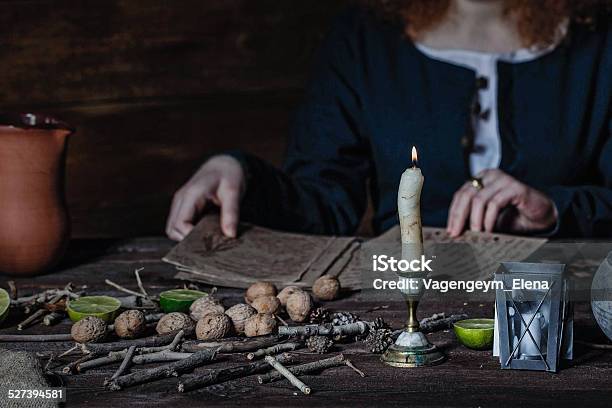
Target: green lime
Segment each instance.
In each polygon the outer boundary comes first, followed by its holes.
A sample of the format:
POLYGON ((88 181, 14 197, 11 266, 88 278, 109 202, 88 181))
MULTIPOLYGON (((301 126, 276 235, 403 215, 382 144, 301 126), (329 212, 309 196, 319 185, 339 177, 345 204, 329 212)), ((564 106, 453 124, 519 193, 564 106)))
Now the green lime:
POLYGON ((9 311, 10 303, 10 299, 9 295, 7 291, 1 288, 0 289, 0 323, 2 323, 7 316, 9 311))
POLYGON ((454 323, 453 328, 456 336, 462 344, 469 348, 477 350, 484 350, 491 349, 493 344, 494 332, 494 319, 466 319, 454 323))
POLYGON ((88 316, 96 316, 109 323, 113 322, 121 306, 121 302, 115 298, 107 296, 85 296, 68 302, 67 307, 68 315, 73 322, 76 322, 88 316))
POLYGON ((170 290, 160 293, 160 307, 165 313, 176 312, 186 312, 194 301, 209 294, 200 291, 185 289, 173 289, 175 290, 170 290))

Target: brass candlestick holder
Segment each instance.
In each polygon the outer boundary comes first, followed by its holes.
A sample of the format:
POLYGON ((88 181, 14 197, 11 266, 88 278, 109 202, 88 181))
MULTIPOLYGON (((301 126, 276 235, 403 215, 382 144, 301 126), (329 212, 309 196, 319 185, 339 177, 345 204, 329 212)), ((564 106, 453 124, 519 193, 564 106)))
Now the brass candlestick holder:
POLYGON ((443 362, 446 357, 436 346, 429 342, 425 334, 420 331, 419 322, 416 316, 419 300, 423 293, 422 282, 423 277, 399 277, 406 280, 406 290, 402 290, 408 306, 408 318, 406 327, 396 340, 394 344, 387 349, 381 358, 384 363, 396 367, 416 367, 436 365, 443 362), (417 287, 419 289, 411 289, 417 287))

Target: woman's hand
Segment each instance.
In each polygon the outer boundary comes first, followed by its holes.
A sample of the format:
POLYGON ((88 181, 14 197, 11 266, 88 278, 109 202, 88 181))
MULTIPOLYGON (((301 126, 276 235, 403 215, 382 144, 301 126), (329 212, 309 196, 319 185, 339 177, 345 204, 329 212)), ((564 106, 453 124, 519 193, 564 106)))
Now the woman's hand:
POLYGON ((245 177, 242 167, 238 161, 231 156, 219 155, 211 158, 194 174, 190 180, 175 193, 167 221, 166 232, 169 238, 178 241, 182 240, 193 228, 196 220, 202 213, 208 203, 213 203, 221 208, 221 228, 224 234, 229 237, 235 237, 239 218, 239 205, 241 196, 245 188, 245 177))
POLYGON ((461 235, 468 220, 470 230, 492 232, 496 227, 511 232, 526 232, 541 231, 552 228, 556 224, 558 216, 554 203, 545 194, 522 183, 500 170, 496 169, 488 169, 480 173, 478 177, 482 182, 483 188, 479 189, 474 186, 471 181, 463 185, 454 195, 449 211, 447 226, 448 233, 453 237, 461 235))

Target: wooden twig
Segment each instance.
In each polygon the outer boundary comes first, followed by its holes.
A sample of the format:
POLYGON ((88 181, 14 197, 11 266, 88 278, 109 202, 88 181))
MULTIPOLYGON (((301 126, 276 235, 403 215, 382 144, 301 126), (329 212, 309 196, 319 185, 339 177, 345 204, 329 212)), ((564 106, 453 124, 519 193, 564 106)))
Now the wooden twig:
MULTIPOLYGON (((291 373, 297 376, 321 371, 328 368, 335 367, 345 364, 344 355, 340 354, 339 355, 332 357, 308 363, 287 368, 291 373)), ((257 377, 257 379, 260 384, 268 383, 280 380, 284 378, 278 371, 273 371, 271 372, 257 377)))
POLYGON ((132 360, 134 364, 146 364, 158 362, 165 362, 181 360, 189 357, 194 353, 189 353, 175 352, 171 350, 163 350, 163 351, 152 353, 150 353, 134 356, 132 360))
MULTIPOLYGON (((82 373, 90 369, 114 363, 123 360, 127 354, 128 349, 120 351, 114 352, 110 352, 107 356, 89 359, 79 363, 75 367, 76 371, 82 373)), ((95 357, 95 355, 89 354, 85 354, 89 356, 95 357)))
MULTIPOLYGON (((22 330, 30 326, 30 325, 43 318, 48 312, 46 309, 39 309, 23 321, 17 325, 17 330, 22 330)), ((68 283, 62 291, 58 291, 47 303, 52 304, 59 302, 66 294, 71 291, 72 285, 71 283, 68 283)))
MULTIPOLYGON (((106 354, 112 351, 119 351, 128 348, 133 345, 137 347, 152 347, 165 346, 171 343, 175 339, 177 332, 167 334, 137 339, 120 341, 109 343, 90 343, 82 344, 81 347, 84 353, 89 353, 97 355, 101 355, 106 354)), ((186 335, 193 333, 193 329, 185 331, 186 335)))
POLYGON ((50 342, 69 341, 73 340, 71 334, 54 334, 40 335, 36 334, 28 335, 14 334, 16 335, 6 334, 0 334, 0 342, 50 342))
POLYGON ((74 351, 78 349, 80 347, 77 345, 75 345, 64 352, 57 356, 57 358, 62 358, 70 354, 74 351))
POLYGON ((272 356, 265 356, 265 361, 269 364, 283 376, 293 385, 300 390, 303 394, 307 395, 311 393, 311 388, 309 387, 300 380, 285 367, 277 360, 272 356))
POLYGON ((38 309, 17 325, 17 330, 21 331, 30 326, 34 324, 43 318, 48 312, 44 309, 38 309))
POLYGON ((278 315, 276 313, 274 316, 278 321, 279 319, 279 322, 285 326, 289 326, 287 322, 278 315))
POLYGON ((384 310, 389 308, 389 305, 381 305, 370 308, 364 311, 364 313, 369 313, 380 310, 384 310))
POLYGON ((144 287, 139 273, 140 271, 144 270, 144 267, 143 267, 136 269, 134 272, 137 282, 137 284, 141 292, 144 296, 146 298, 150 298, 150 297, 144 287))
POLYGON ((110 380, 114 380, 123 374, 127 369, 132 362, 132 358, 135 352, 136 348, 135 346, 130 346, 121 364, 117 370, 113 375, 110 380))
POLYGON ((192 354, 190 357, 165 365, 149 369, 137 371, 127 375, 121 376, 109 382, 108 387, 112 390, 117 390, 139 384, 151 382, 172 376, 177 376, 185 372, 190 371, 207 363, 215 359, 216 354, 216 350, 203 350, 192 354))
MULTIPOLYGON (((212 370, 204 375, 200 376, 194 376, 180 382, 178 386, 178 392, 186 392, 212 385, 221 383, 235 379, 242 378, 254 374, 270 370, 270 366, 268 362, 264 361, 259 361, 248 364, 229 368, 224 368, 212 370)), ((278 361, 282 363, 288 363, 292 362, 292 357, 287 354, 283 354, 277 357, 278 361)))
POLYGON ((429 318, 425 318, 420 321, 420 330, 425 333, 429 333, 452 328, 453 323, 462 320, 467 319, 468 315, 464 313, 458 314, 453 314, 447 317, 444 313, 439 314, 435 314, 429 318))
POLYGON ((182 347, 182 351, 193 352, 204 349, 217 348, 219 353, 241 353, 253 351, 278 344, 281 340, 279 336, 273 335, 262 336, 235 341, 213 342, 194 342, 184 343, 182 347))
POLYGON ((72 362, 63 367, 62 372, 66 374, 71 373, 72 373, 77 370, 79 365, 83 364, 85 362, 94 358, 94 355, 88 354, 87 354, 72 362))
POLYGON ((286 327, 282 326, 278 328, 279 335, 292 336, 335 336, 333 337, 362 335, 368 331, 369 327, 366 322, 359 321, 351 324, 338 326, 334 326, 330 324, 318 325, 310 325, 286 327))
POLYGON ((40 292, 27 296, 19 297, 10 301, 12 306, 20 307, 28 304, 39 303, 44 303, 49 296, 55 295, 59 291, 56 289, 50 289, 40 292))
POLYGON ((105 279, 105 283, 115 288, 116 289, 125 293, 131 294, 131 295, 143 298, 148 298, 144 294, 128 289, 108 279, 105 279))
MULTIPOLYGON (((110 364, 119 361, 125 357, 129 348, 118 351, 110 351, 107 356, 97 358, 84 362, 76 367, 79 372, 83 372, 90 369, 110 364)), ((136 351, 140 354, 146 354, 155 353, 167 350, 174 351, 182 339, 184 331, 180 330, 176 335, 170 344, 158 347, 138 347, 136 351)))
POLYGON ((299 348, 303 347, 304 343, 300 342, 292 342, 288 343, 283 343, 273 346, 267 348, 263 348, 253 352, 247 354, 247 359, 250 360, 261 358, 267 355, 273 355, 288 351, 293 351, 299 348))
POLYGON ((43 325, 50 326, 55 325, 59 323, 64 319, 65 315, 64 313, 55 311, 56 312, 51 312, 45 316, 44 315, 43 322, 42 320, 43 325))
POLYGON ((345 360, 345 365, 346 365, 362 377, 366 377, 366 374, 355 366, 354 365, 350 360, 345 360))

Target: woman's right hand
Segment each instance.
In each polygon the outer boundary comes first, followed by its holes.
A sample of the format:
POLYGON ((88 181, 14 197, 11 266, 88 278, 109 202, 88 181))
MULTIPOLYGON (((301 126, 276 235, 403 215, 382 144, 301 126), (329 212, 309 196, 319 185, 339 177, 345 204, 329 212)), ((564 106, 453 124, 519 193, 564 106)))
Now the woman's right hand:
POLYGON ((190 180, 175 193, 166 225, 166 232, 169 238, 179 241, 189 234, 198 218, 202 215, 207 203, 211 202, 221 208, 221 228, 224 234, 229 237, 235 237, 239 218, 239 211, 240 199, 245 189, 245 176, 241 164, 233 157, 226 155, 219 155, 211 158, 192 176, 190 180))

